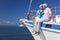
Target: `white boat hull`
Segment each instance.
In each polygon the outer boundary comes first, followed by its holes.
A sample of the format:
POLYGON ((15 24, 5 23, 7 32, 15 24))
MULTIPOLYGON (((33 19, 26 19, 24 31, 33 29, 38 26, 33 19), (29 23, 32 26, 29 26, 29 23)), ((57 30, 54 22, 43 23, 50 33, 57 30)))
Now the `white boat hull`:
MULTIPOLYGON (((46 40, 44 39, 49 40, 60 40, 60 30, 49 28, 42 27, 42 32, 37 36, 33 35, 32 30, 33 30, 32 26, 34 25, 27 23, 26 24, 24 19, 24 24, 28 29, 31 33, 32 35, 35 39, 36 40, 46 40)), ((25 20, 28 22, 33 22, 30 20, 25 20)), ((50 24, 52 24, 51 22, 50 24)), ((59 23, 58 25, 60 25, 59 23)), ((45 23, 45 22, 44 21, 44 23, 45 23)), ((55 22, 55 24, 56 24, 56 23, 55 22)))

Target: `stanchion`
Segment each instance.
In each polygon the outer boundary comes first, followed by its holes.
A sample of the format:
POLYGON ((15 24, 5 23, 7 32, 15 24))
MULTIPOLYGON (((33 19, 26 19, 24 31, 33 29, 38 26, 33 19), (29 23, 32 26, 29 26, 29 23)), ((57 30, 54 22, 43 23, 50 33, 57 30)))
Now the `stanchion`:
MULTIPOLYGON (((41 27, 40 28, 40 32, 39 37, 40 35, 41 40, 46 40, 46 39, 41 27)), ((42 24, 41 25, 42 27, 42 24)))

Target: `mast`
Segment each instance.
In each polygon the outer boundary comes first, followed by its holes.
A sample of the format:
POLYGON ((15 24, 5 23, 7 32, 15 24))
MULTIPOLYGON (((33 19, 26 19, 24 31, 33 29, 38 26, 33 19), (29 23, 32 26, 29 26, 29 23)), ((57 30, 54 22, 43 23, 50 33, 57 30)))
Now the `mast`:
POLYGON ((27 18, 29 21, 30 17, 30 10, 31 8, 32 0, 30 0, 29 8, 28 9, 27 18))

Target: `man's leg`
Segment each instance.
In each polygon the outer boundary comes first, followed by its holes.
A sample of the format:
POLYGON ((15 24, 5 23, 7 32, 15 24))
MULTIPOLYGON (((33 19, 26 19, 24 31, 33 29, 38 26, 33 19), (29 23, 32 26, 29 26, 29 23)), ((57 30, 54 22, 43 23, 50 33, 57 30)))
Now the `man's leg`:
POLYGON ((42 18, 38 20, 40 21, 38 22, 45 22, 49 21, 49 19, 43 18, 42 18))
POLYGON ((35 22, 37 22, 36 27, 36 33, 34 34, 39 35, 40 31, 41 23, 44 21, 48 21, 48 19, 42 18, 37 21, 35 22))
POLYGON ((42 18, 37 21, 36 20, 37 23, 37 25, 36 28, 37 26, 36 31, 39 32, 40 32, 41 23, 45 21, 49 21, 49 20, 45 18, 42 18))

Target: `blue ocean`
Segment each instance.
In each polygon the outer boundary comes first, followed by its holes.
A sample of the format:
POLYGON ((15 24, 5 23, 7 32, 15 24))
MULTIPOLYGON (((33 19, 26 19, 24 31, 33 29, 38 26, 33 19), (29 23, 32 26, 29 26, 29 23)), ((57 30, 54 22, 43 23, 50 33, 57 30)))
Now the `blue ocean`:
POLYGON ((21 27, 20 27, 17 25, 8 25, 10 26, 4 25, 6 26, 0 26, 0 40, 34 40, 34 39, 30 32, 25 26, 21 27))

